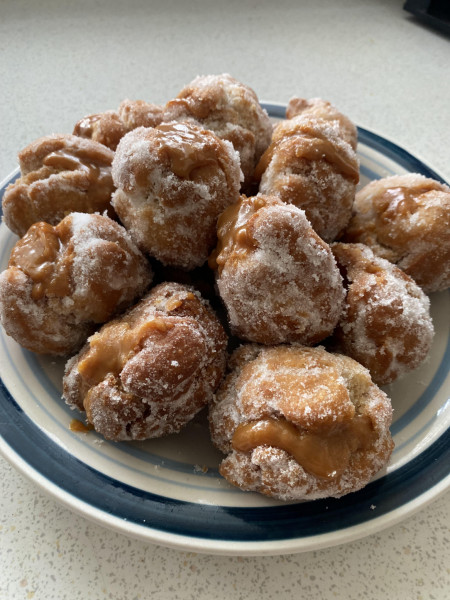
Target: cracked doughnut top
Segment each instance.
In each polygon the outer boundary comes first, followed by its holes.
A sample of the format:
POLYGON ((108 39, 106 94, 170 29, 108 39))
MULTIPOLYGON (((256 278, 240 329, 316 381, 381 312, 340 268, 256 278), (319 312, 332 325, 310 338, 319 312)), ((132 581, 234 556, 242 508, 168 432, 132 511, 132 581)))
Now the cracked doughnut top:
POLYGON ((331 103, 320 98, 305 99, 297 97, 292 97, 289 102, 286 109, 286 118, 290 119, 299 115, 306 116, 310 116, 328 121, 335 126, 340 136, 356 151, 357 143, 357 129, 353 122, 348 117, 337 110, 331 103))
POLYGON ((23 238, 13 247, 7 269, 0 274, 0 317, 6 332, 21 345, 37 353, 60 355, 72 353, 79 349, 93 329, 94 324, 105 322, 113 315, 129 306, 135 298, 142 294, 152 280, 152 273, 144 257, 121 226, 107 217, 96 214, 72 213, 55 226, 42 222, 34 224, 23 238))
POLYGON ((243 340, 267 344, 294 342, 314 344, 331 334, 341 314, 344 296, 342 280, 329 246, 314 232, 302 210, 292 205, 287 205, 277 197, 260 195, 249 198, 242 196, 238 203, 228 208, 220 217, 218 223, 218 245, 210 260, 210 266, 217 268, 217 284, 220 295, 227 309, 232 332, 243 340))
POLYGON ((390 383, 418 366, 426 359, 435 333, 430 315, 430 301, 413 279, 391 263, 374 255, 370 248, 361 244, 334 243, 332 249, 348 289, 344 311, 334 334, 332 345, 336 350, 351 357, 361 363, 370 371, 373 381, 379 385, 390 383))
POLYGON ((228 74, 199 76, 181 90, 176 98, 167 103, 165 110, 165 120, 187 120, 192 119, 203 127, 212 131, 220 138, 231 142, 240 155, 241 166, 246 181, 250 178, 260 157, 270 143, 272 128, 272 124, 266 111, 261 108, 257 96, 253 90, 235 79, 228 74))
POLYGON ((237 201, 239 196, 240 176, 239 157, 229 142, 221 140, 213 133, 189 123, 170 122, 162 124, 155 128, 138 128, 127 134, 121 141, 117 149, 113 164, 113 178, 118 189, 113 198, 113 205, 122 222, 142 250, 159 259, 163 264, 191 269, 204 263, 216 242, 216 223, 218 215, 230 204, 237 201))
POLYGON ((37 222, 42 221, 55 225, 71 212, 83 212, 90 213, 107 211, 112 217, 114 213, 110 204, 111 196, 114 189, 111 172, 111 166, 114 154, 111 150, 95 141, 83 139, 73 135, 50 135, 39 139, 29 145, 18 154, 21 172, 21 177, 7 187, 3 199, 3 213, 5 222, 10 229, 19 236, 24 235, 30 226, 37 222))
POLYGON ((140 126, 151 127, 157 126, 163 119, 163 110, 161 106, 151 104, 141 100, 133 101, 127 99, 121 102, 117 111, 112 110, 97 114, 87 115, 75 124, 73 134, 85 138, 91 139, 100 143, 115 151, 120 140, 126 133, 140 126))
POLYGON ((342 237, 343 242, 360 242, 369 246, 375 254, 394 263, 417 282, 426 293, 443 290, 450 286, 450 187, 418 174, 406 174, 393 176, 371 182, 357 193, 353 209, 353 216, 342 237))
POLYGON ((88 421, 105 437, 112 440, 141 440, 177 432, 193 418, 210 400, 222 377, 225 367, 227 337, 222 327, 209 306, 193 288, 175 283, 165 283, 157 286, 129 311, 105 325, 89 339, 84 348, 67 363, 64 378, 64 398, 71 407, 86 411, 88 421))
POLYGON ((260 181, 259 193, 276 195, 284 202, 292 204, 303 209, 316 232, 326 241, 333 241, 349 222, 357 184, 359 180, 359 164, 354 150, 339 135, 334 126, 325 120, 311 117, 304 117, 300 115, 289 120, 282 121, 274 130, 271 144, 262 157, 255 171, 255 179, 260 181))
POLYGON ((270 347, 247 345, 236 350, 230 361, 230 371, 222 383, 210 408, 209 416, 212 441, 226 455, 220 466, 220 472, 229 482, 246 491, 255 491, 284 500, 310 500, 326 497, 338 497, 361 488, 386 464, 394 446, 389 431, 392 415, 390 399, 372 382, 368 371, 351 358, 326 352, 323 348, 306 348, 298 345, 270 347))

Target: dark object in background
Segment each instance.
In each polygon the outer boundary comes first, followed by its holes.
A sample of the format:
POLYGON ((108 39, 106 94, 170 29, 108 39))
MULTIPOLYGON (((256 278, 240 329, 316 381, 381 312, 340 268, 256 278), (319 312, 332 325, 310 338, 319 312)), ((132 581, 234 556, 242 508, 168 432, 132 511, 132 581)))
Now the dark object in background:
POLYGON ((412 14, 425 23, 439 30, 448 35, 450 35, 450 0, 407 0, 404 5, 404 9, 412 14))

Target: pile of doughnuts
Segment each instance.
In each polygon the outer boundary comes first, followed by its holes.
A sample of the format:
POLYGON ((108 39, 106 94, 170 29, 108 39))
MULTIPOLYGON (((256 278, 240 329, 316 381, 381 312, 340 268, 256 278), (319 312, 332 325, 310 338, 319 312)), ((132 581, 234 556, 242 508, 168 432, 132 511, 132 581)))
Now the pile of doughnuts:
POLYGON ((226 74, 197 77, 164 106, 124 99, 118 109, 80 118, 71 134, 51 135, 37 140, 19 153, 21 176, 4 191, 3 222, 20 238, 12 249, 7 270, 0 274, 0 318, 6 333, 26 349, 42 354, 67 356, 62 395, 69 406, 85 413, 87 422, 109 441, 142 440, 177 433, 208 405, 211 440, 226 456, 219 467, 222 475, 237 487, 288 501, 340 496, 361 489, 387 464, 393 449, 391 400, 380 387, 417 368, 428 356, 434 334, 428 294, 450 286, 450 187, 417 174, 399 175, 372 182, 358 191, 357 127, 331 104, 321 99, 291 98, 283 121, 274 125, 252 89, 226 74))

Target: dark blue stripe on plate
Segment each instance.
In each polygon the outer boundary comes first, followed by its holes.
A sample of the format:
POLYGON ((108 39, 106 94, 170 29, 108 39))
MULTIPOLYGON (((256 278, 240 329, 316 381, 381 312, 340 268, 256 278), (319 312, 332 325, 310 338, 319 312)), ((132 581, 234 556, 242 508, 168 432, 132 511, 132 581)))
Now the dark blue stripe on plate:
POLYGON ((357 525, 401 507, 426 492, 448 475, 450 462, 450 435, 448 431, 415 459, 393 473, 371 483, 362 490, 339 499, 330 499, 283 506, 248 508, 203 505, 180 501, 150 493, 121 483, 89 467, 72 456, 46 436, 23 412, 0 381, 0 433, 11 448, 17 448, 22 459, 31 467, 60 489, 87 504, 103 512, 136 524, 174 534, 199 538, 246 542, 300 538, 327 533, 357 525))

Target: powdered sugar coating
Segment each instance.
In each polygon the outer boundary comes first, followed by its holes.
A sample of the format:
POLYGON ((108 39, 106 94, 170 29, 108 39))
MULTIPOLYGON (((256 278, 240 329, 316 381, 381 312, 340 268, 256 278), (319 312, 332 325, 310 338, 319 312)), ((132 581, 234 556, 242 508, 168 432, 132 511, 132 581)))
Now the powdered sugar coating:
POLYGON ((217 261, 218 267, 217 287, 227 309, 233 333, 245 340, 267 344, 273 344, 293 341, 308 344, 316 343, 328 336, 333 330, 340 316, 344 298, 344 291, 340 274, 330 249, 312 229, 303 211, 295 206, 285 204, 275 197, 260 195, 253 198, 242 197, 239 204, 227 210, 237 220, 231 225, 226 211, 220 218, 218 229, 219 241, 217 261))
POLYGON ((327 242, 333 241, 347 225, 351 217, 356 188, 359 178, 359 163, 355 153, 351 146, 341 138, 338 128, 334 123, 317 118, 300 115, 279 123, 274 130, 271 144, 262 157, 255 171, 255 178, 260 180, 259 193, 276 195, 282 200, 303 209, 316 232, 327 242))
POLYGON ((181 90, 177 97, 169 102, 165 108, 165 120, 193 120, 206 129, 213 131, 219 138, 230 141, 239 153, 242 170, 247 182, 250 178, 260 157, 270 143, 272 127, 268 114, 260 105, 256 94, 251 88, 236 80, 228 74, 199 76, 181 90))
POLYGON ((338 497, 361 488, 386 464, 392 451, 393 444, 389 430, 392 417, 392 408, 389 398, 372 382, 366 369, 348 357, 328 353, 322 348, 308 348, 297 346, 262 347, 252 345, 239 348, 231 358, 229 373, 219 388, 209 413, 212 440, 222 452, 228 454, 219 467, 223 476, 243 490, 260 492, 283 500, 310 500, 326 497, 338 497), (325 436, 340 424, 351 422, 355 415, 363 415, 369 418, 375 436, 368 448, 354 450, 342 475, 330 478, 318 477, 307 471, 286 451, 270 445, 259 445, 247 453, 233 448, 232 441, 236 429, 242 424, 270 418, 286 419, 298 429, 299 435, 315 432, 325 436))
POLYGON ((224 208, 238 199, 241 175, 238 156, 230 143, 219 139, 212 133, 190 124, 172 122, 153 129, 137 128, 121 139, 113 163, 113 176, 117 189, 112 202, 120 218, 140 248, 166 264, 191 269, 204 263, 216 240, 216 219, 224 208))
POLYGON ((188 422, 210 401, 225 369, 227 339, 223 329, 208 305, 193 288, 175 283, 165 283, 157 286, 134 307, 122 316, 102 328, 98 334, 104 339, 111 327, 124 326, 126 331, 147 328, 145 337, 137 340, 128 358, 115 372, 108 370, 99 382, 89 382, 79 369, 89 352, 94 335, 82 350, 67 362, 64 379, 64 398, 69 405, 80 410, 86 410, 88 419, 94 426, 96 430, 107 438, 119 441, 157 437, 177 432, 188 422))
POLYGON ((37 353, 63 355, 75 352, 82 345, 97 323, 104 322, 117 312, 123 310, 148 287, 152 278, 152 272, 147 262, 123 227, 107 217, 96 214, 73 213, 54 227, 47 224, 35 224, 29 231, 13 248, 9 266, 0 276, 0 312, 1 320, 7 334, 12 336, 19 344, 37 353))
POLYGON ((382 385, 389 383, 418 367, 425 359, 431 346, 434 334, 434 330, 430 314, 430 300, 415 282, 401 270, 391 263, 374 255, 370 248, 362 244, 334 243, 332 249, 347 285, 347 292, 345 308, 333 338, 333 345, 338 351, 350 356, 368 368, 375 383, 382 385))
POLYGON ((410 174, 393 176, 371 182, 357 193, 353 210, 353 216, 342 237, 342 241, 363 243, 369 246, 375 254, 394 263, 417 282, 426 293, 443 290, 450 286, 450 187, 418 174, 410 174))
POLYGON ((32 224, 41 221, 55 225, 68 214, 75 211, 90 213, 108 211, 112 217, 114 213, 110 204, 111 196, 114 189, 111 172, 111 166, 114 154, 111 150, 96 141, 84 139, 74 135, 55 135, 40 138, 27 146, 18 155, 21 171, 21 177, 7 187, 2 200, 4 220, 8 227, 19 236, 23 236, 32 224))

